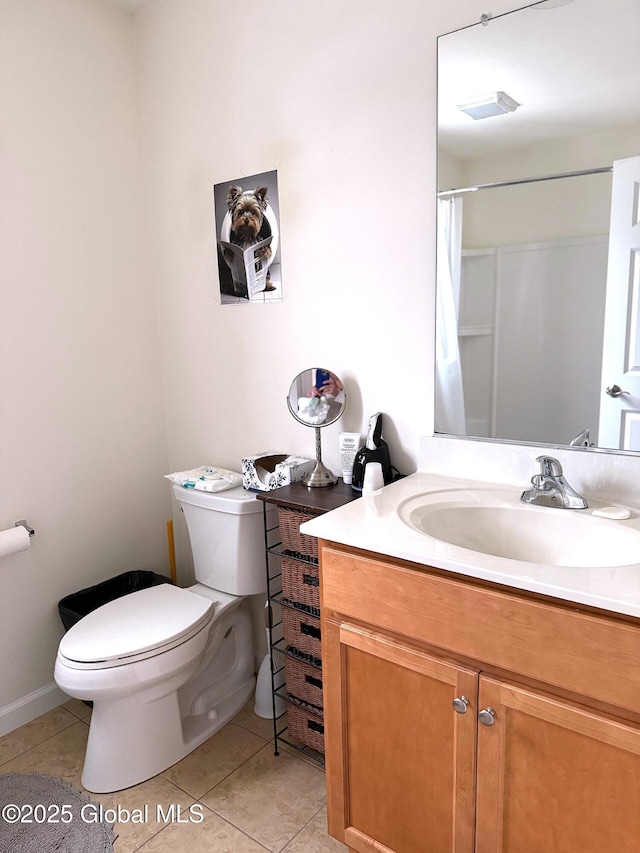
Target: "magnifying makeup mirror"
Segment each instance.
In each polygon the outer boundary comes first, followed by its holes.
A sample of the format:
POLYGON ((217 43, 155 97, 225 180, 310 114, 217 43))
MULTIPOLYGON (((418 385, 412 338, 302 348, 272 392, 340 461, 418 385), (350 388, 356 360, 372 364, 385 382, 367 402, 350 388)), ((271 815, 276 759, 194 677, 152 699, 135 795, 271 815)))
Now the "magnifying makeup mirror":
POLYGON ((304 425, 315 428, 316 463, 312 472, 303 478, 303 484, 310 487, 321 487, 333 485, 339 480, 322 462, 321 449, 321 429, 333 423, 341 417, 346 404, 346 396, 342 381, 331 371, 320 368, 311 368, 303 371, 294 378, 290 388, 287 400, 289 410, 295 419, 304 425))

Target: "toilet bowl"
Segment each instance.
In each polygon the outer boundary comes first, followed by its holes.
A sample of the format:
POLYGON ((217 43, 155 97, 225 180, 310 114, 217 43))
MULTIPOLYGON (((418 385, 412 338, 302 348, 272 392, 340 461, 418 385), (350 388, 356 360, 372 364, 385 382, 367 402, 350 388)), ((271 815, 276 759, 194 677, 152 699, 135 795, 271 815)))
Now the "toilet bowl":
POLYGON ((237 488, 214 494, 173 486, 174 494, 183 507, 192 546, 197 584, 183 590, 167 583, 125 595, 98 608, 73 625, 60 642, 54 672, 56 682, 69 696, 94 702, 82 779, 83 787, 94 793, 108 793, 135 785, 158 774, 187 755, 229 721, 251 697, 255 688, 252 627, 245 596, 265 592, 266 584, 262 507, 253 494, 237 488))

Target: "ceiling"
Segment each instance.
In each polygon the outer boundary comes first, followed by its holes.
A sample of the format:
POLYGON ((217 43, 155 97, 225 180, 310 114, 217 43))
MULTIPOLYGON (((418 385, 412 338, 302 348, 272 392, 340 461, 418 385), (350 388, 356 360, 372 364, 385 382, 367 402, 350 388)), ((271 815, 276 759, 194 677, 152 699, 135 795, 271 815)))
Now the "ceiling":
POLYGON ((636 0, 574 0, 568 4, 543 3, 495 18, 486 25, 477 24, 438 39, 438 110, 439 144, 454 156, 463 159, 488 155, 553 138, 577 137, 631 124, 639 118, 637 107, 640 96, 640 51, 637 46, 640 29, 640 3, 636 0), (455 106, 494 91, 504 91, 521 105, 514 113, 476 120, 459 111, 455 106))

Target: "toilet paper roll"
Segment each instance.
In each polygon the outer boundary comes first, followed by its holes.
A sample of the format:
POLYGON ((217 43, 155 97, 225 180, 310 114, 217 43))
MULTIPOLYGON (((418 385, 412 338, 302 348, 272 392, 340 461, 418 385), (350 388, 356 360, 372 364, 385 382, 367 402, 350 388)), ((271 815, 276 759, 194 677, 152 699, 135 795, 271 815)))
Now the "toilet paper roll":
POLYGON ((29 549, 30 545, 30 537, 26 528, 20 525, 6 530, 0 531, 0 558, 8 556, 29 549))

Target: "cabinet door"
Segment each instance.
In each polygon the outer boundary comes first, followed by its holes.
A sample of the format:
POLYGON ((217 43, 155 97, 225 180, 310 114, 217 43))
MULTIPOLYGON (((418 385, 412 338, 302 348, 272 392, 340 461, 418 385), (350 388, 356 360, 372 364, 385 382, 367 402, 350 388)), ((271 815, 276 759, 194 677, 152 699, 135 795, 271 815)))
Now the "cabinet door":
POLYGON ((478 673, 431 656, 380 634, 326 620, 323 638, 323 655, 325 698, 325 738, 330 832, 357 853, 418 853, 472 853, 475 785, 476 723, 478 673), (451 701, 465 695, 469 703, 466 713, 455 713, 451 701))
POLYGON ((632 725, 553 698, 485 677, 480 677, 480 709, 493 708, 494 725, 478 727, 477 830, 477 853, 578 853, 637 853, 640 847, 640 729, 632 725))

